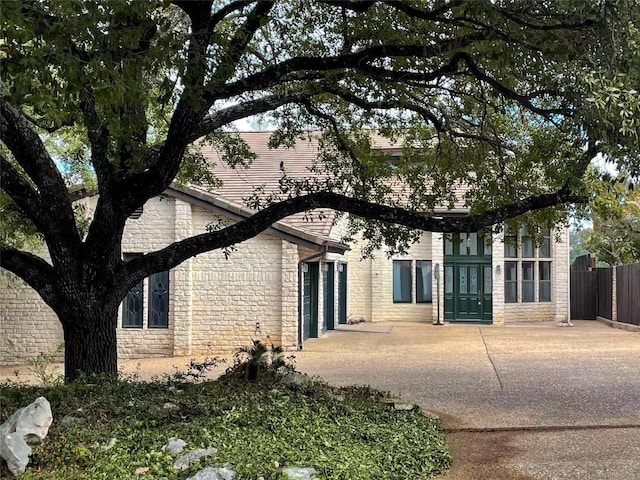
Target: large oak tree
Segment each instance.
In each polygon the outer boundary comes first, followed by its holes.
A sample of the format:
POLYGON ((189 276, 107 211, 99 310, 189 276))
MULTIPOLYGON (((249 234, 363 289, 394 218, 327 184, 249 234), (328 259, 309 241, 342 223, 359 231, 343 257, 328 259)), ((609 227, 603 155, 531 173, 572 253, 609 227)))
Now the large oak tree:
POLYGON ((586 199, 580 180, 591 159, 598 153, 618 158, 622 167, 637 175, 638 94, 630 86, 637 85, 638 5, 634 0, 506 0, 236 1, 4 0, 1 7, 0 110, 2 231, 0 265, 28 283, 58 315, 64 330, 66 379, 85 373, 115 373, 117 368, 116 327, 118 307, 126 292, 142 278, 171 268, 196 255, 246 240, 287 215, 320 207, 349 212, 352 223, 373 245, 411 238, 408 228, 441 232, 476 231, 532 211, 538 221, 551 222, 566 212, 566 204, 586 199), (254 203, 258 213, 225 229, 202 233, 124 263, 120 244, 127 218, 149 199, 160 194, 177 178, 211 180, 194 141, 213 141, 238 168, 250 168, 250 154, 228 128, 233 122, 258 115, 277 127, 272 144, 287 146, 304 128, 322 131, 323 151, 315 168, 331 175, 310 175, 308 179, 283 179, 283 193, 254 203), (67 177, 72 171, 94 179, 99 198, 86 232, 79 224, 73 202, 77 192, 67 177), (434 207, 452 202, 451 189, 462 182, 472 186, 465 200, 472 213, 463 217, 433 216, 434 207), (370 132, 398 139, 405 146, 403 158, 392 161, 371 149, 370 132), (50 262, 30 253, 14 242, 22 228, 38 232, 47 246, 50 262), (390 186, 396 180, 403 192, 390 186))

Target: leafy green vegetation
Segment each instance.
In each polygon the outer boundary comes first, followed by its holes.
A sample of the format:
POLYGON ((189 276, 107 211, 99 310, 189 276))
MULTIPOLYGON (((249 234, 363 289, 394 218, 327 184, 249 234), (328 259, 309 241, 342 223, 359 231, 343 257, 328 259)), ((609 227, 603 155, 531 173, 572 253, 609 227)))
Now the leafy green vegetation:
POLYGON ((226 466, 236 471, 239 479, 280 479, 282 466, 310 466, 316 468, 318 479, 418 479, 441 473, 449 467, 450 458, 439 423, 417 412, 396 411, 383 403, 384 394, 366 387, 335 388, 318 381, 297 385, 285 385, 276 376, 265 376, 252 383, 233 376, 214 381, 184 382, 184 377, 172 375, 163 380, 140 382, 132 380, 107 380, 91 383, 78 382, 44 388, 5 383, 0 390, 0 422, 4 420, 14 411, 42 395, 51 402, 54 422, 45 441, 35 447, 29 466, 19 479, 186 479, 205 466, 226 466), (199 448, 218 448, 217 454, 203 459, 182 472, 172 467, 175 457, 162 449, 171 437, 181 438, 188 444, 183 453, 199 448))

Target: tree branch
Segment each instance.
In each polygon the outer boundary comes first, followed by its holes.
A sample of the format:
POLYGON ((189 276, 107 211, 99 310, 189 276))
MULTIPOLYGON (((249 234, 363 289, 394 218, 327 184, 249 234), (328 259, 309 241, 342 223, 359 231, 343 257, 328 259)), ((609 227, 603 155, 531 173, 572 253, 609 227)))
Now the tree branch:
POLYGON ((42 214, 42 208, 39 195, 23 177, 4 156, 0 152, 0 185, 3 191, 7 193, 24 214, 31 218, 35 225, 40 229, 47 226, 48 221, 42 214))
POLYGON ((22 279, 35 290, 39 293, 45 302, 50 303, 54 297, 53 285, 54 279, 53 267, 39 257, 30 253, 24 252, 4 244, 0 243, 0 267, 15 274, 22 279))
MULTIPOLYGON (((0 86, 0 138, 10 150, 17 162, 36 185, 40 201, 41 209, 36 218, 31 218, 47 239, 53 239, 60 244, 70 242, 75 246, 79 245, 80 237, 78 233, 72 206, 64 180, 37 133, 33 129, 20 110, 7 102, 3 94, 3 88, 0 86), (48 222, 43 224, 42 217, 47 216, 48 222)), ((25 213, 30 213, 28 208, 25 213)))
POLYGON ((567 203, 586 203, 589 197, 575 194, 568 189, 564 188, 555 192, 527 197, 507 205, 480 213, 459 217, 447 217, 431 216, 397 207, 383 205, 366 201, 331 192, 318 192, 288 199, 272 204, 248 218, 221 230, 192 237, 175 243, 163 249, 129 261, 121 266, 128 284, 153 273, 173 268, 189 258, 205 252, 230 246, 252 238, 268 228, 274 223, 286 217, 299 212, 320 208, 327 208, 374 220, 397 224, 424 231, 450 233, 479 230, 525 213, 567 203))
POLYGON ((214 74, 213 79, 208 88, 209 90, 214 89, 216 85, 222 84, 232 77, 242 56, 258 29, 263 24, 263 20, 268 16, 275 2, 272 0, 262 0, 252 9, 242 26, 237 30, 229 42, 229 47, 226 53, 221 55, 225 60, 218 68, 214 74))

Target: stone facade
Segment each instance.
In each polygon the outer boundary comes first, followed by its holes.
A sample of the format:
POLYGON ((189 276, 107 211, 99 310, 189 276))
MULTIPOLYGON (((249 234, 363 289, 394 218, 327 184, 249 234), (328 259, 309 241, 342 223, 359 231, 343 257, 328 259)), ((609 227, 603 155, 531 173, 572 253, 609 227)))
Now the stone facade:
MULTIPOLYGON (((333 262, 335 272, 334 295, 335 324, 338 324, 339 265, 347 264, 347 320, 434 322, 438 317, 438 296, 440 296, 440 319, 444 321, 443 289, 444 242, 442 234, 427 233, 404 255, 388 258, 383 250, 371 258, 362 259, 361 243, 356 240, 345 254, 325 253, 320 244, 314 249, 306 242, 270 230, 240 244, 226 252, 218 250, 200 255, 185 262, 169 272, 169 315, 167 328, 148 328, 148 278, 144 282, 143 328, 123 328, 119 317, 117 333, 120 358, 227 353, 257 338, 290 349, 300 348, 299 335, 302 299, 300 284, 304 262, 319 262, 318 301, 318 331, 311 336, 321 336, 324 304, 324 263, 333 262), (415 260, 427 260, 440 269, 440 291, 432 271, 432 303, 417 303, 414 290, 411 303, 393 303, 393 260, 412 260, 411 285, 416 288, 415 260)), ((0 274, 0 346, 0 364, 19 363, 42 352, 53 352, 63 341, 62 329, 55 315, 33 290, 6 271, 0 274)), ((218 210, 176 197, 164 196, 148 200, 141 217, 128 220, 123 239, 123 253, 144 253, 156 250, 221 224, 234 222, 218 210)), ((568 231, 560 231, 561 242, 552 242, 552 302, 522 303, 520 286, 518 303, 504 303, 504 245, 500 236, 494 236, 492 249, 493 325, 522 321, 563 320, 567 319, 569 287, 568 231)), ((339 240, 346 232, 346 222, 341 218, 328 237, 339 240)), ((87 199, 86 204, 90 213, 96 199, 87 199)))

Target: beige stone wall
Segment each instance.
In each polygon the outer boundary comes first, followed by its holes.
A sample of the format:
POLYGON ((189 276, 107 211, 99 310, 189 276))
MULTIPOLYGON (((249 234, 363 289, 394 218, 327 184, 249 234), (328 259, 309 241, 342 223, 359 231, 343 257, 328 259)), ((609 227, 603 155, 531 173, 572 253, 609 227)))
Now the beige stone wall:
POLYGON ((419 243, 412 245, 406 255, 396 255, 389 259, 382 251, 376 257, 372 265, 372 299, 373 321, 422 321, 431 322, 433 314, 433 303, 416 303, 416 282, 415 261, 412 265, 412 303, 393 303, 393 260, 432 260, 432 246, 431 233, 427 232, 422 235, 419 243))
MULTIPOLYGON (((286 295, 288 289, 298 281, 292 278, 296 271, 296 264, 289 265, 283 284, 283 260, 294 259, 295 253, 289 250, 283 255, 282 240, 272 235, 263 234, 235 246, 226 260, 223 251, 208 252, 192 259, 193 294, 192 301, 192 353, 214 353, 233 350, 239 347, 248 345, 254 337, 279 345, 282 341, 281 311, 285 300, 287 317, 292 318, 291 302, 296 298, 297 289, 292 291, 293 298, 286 295), (260 324, 260 332, 256 333, 256 323, 260 324), (283 299, 283 285, 285 289, 283 299)), ((193 233, 204 232, 207 224, 219 219, 212 213, 198 207, 193 207, 193 233)), ((287 342, 291 341, 291 328, 287 327, 285 338, 287 342)))
POLYGON ((37 292, 13 274, 5 271, 0 271, 0 365, 10 365, 24 363, 27 359, 35 357, 41 353, 53 353, 59 345, 64 342, 62 327, 54 312, 40 297, 37 292))
MULTIPOLYGON (((361 259, 361 246, 359 242, 355 242, 351 247, 351 250, 345 253, 343 261, 347 263, 347 320, 352 319, 363 319, 368 322, 372 321, 373 314, 372 307, 372 260, 369 258, 361 259)), ((336 305, 336 323, 338 311, 336 305)), ((336 278, 338 278, 338 272, 336 267, 336 278)), ((336 300, 339 294, 336 290, 336 300)))

